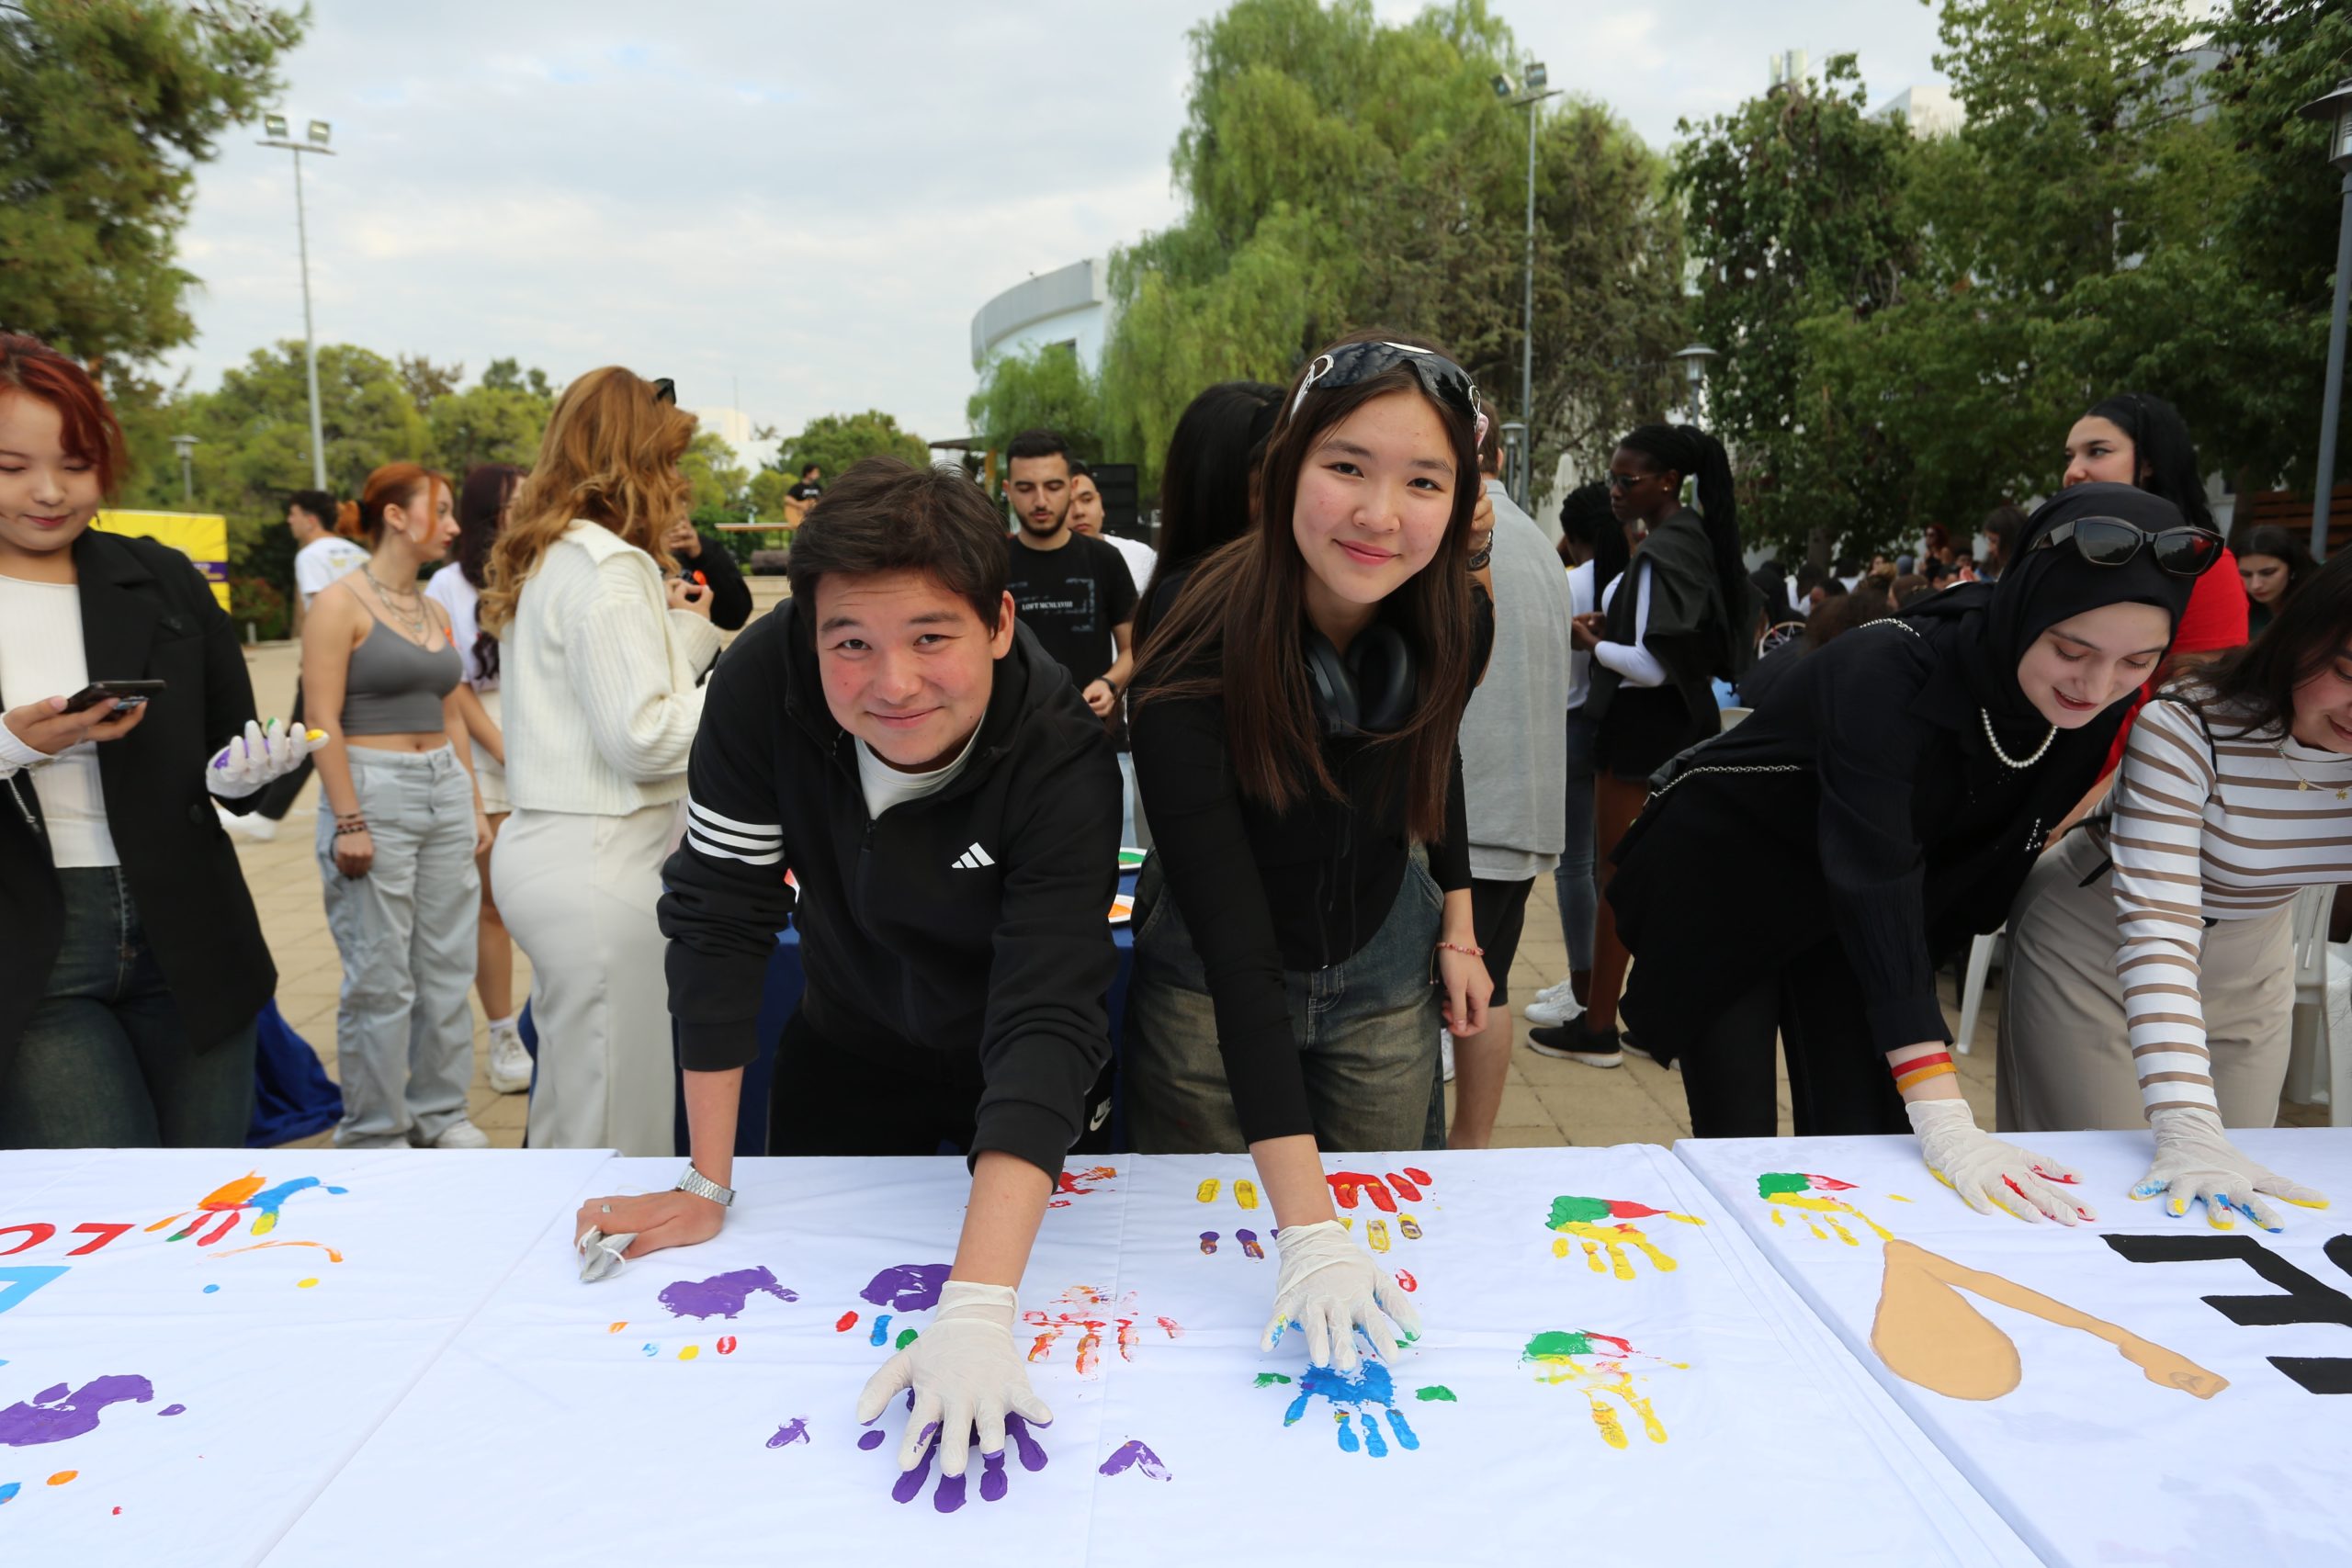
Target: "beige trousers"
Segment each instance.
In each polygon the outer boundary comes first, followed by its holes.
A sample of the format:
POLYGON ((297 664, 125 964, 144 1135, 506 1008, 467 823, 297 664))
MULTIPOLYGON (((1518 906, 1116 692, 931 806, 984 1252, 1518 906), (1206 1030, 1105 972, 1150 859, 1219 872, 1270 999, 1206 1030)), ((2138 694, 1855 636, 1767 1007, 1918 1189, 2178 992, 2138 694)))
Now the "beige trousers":
POLYGON ((532 961, 532 1016, 538 1041, 537 1070, 527 1121, 529 1144, 535 1148, 612 1148, 628 1156, 675 1154, 673 1056, 664 968, 665 942, 656 920, 662 866, 676 836, 679 805, 666 804, 616 817, 516 809, 498 834, 492 852, 492 881, 507 928, 532 961))
MULTIPOLYGON (((2011 908, 1998 1046, 1997 1126, 2004 1133, 2144 1128, 2146 1122, 2128 1038, 2123 1000, 2116 968, 2117 913, 2106 852, 2089 831, 2076 830, 2041 858, 2011 908)), ((2275 1123, 2290 1055, 2294 986, 2291 943, 2292 907, 2253 917, 2218 921, 2203 930, 2199 966, 2199 996, 2222 1118, 2228 1127, 2267 1127, 2275 1123)))

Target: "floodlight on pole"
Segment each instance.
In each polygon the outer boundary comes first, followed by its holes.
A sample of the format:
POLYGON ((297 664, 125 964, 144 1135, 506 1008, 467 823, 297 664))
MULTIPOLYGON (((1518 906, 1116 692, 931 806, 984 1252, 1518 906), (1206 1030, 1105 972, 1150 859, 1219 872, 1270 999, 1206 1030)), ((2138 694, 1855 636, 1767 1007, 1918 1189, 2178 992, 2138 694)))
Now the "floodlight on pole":
POLYGON ((170 438, 170 443, 176 450, 183 477, 184 502, 193 503, 192 474, 192 449, 201 444, 198 438, 187 434, 180 434, 170 438))
POLYGON ((2331 166, 2344 173, 2342 202, 2313 507, 2312 551, 2314 559, 2325 559, 2346 358, 2347 290, 2352 288, 2352 78, 2346 78, 2331 93, 2301 107, 2301 115, 2328 122, 2329 131, 2324 155, 2331 166))
POLYGON ((1683 367, 1686 389, 1686 405, 1692 423, 1699 423, 1701 394, 1709 365, 1718 356, 1718 351, 1705 344, 1694 343, 1675 354, 1672 358, 1683 367))
POLYGON ((305 357, 314 489, 327 489, 322 412, 317 374, 316 351, 307 254, 307 229, 300 162, 301 154, 334 155, 330 146, 331 123, 314 119, 308 122, 305 141, 293 141, 288 117, 272 112, 264 116, 265 139, 258 145, 287 151, 292 155, 298 220, 298 252, 300 259, 305 329, 305 357))

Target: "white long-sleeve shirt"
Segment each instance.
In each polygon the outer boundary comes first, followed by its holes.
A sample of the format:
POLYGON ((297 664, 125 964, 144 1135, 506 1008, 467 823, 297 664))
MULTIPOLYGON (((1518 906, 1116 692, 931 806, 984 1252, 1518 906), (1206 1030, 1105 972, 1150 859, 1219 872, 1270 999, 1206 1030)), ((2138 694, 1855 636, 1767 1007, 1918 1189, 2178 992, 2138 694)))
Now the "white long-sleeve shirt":
POLYGON ((517 809, 619 816, 684 796, 687 761, 702 712, 704 691, 696 682, 720 651, 721 636, 707 618, 667 606, 666 592, 652 558, 594 522, 576 520, 547 553, 522 590, 512 625, 501 640, 501 681, 509 798, 517 809))
POLYGON ((1629 644, 1602 641, 1593 649, 1593 658, 1621 676, 1623 686, 1651 688, 1667 684, 1668 675, 1658 659, 1645 646, 1650 597, 1650 564, 1645 560, 1636 560, 1628 573, 1621 573, 1602 593, 1602 609, 1607 610, 1630 574, 1635 581, 1634 641, 1629 644))
POLYGON ((2129 1036, 2146 1111, 2197 1107, 2217 1111, 2198 965, 2205 921, 2244 919, 2278 909, 2304 887, 2352 881, 2352 806, 2336 792, 2352 789, 2352 757, 2282 740, 2249 739, 2243 725, 2215 715, 2211 746, 2195 713, 2179 702, 2147 702, 2134 722, 2114 794, 2109 837, 2120 938, 2116 960, 2123 989, 2129 1036))

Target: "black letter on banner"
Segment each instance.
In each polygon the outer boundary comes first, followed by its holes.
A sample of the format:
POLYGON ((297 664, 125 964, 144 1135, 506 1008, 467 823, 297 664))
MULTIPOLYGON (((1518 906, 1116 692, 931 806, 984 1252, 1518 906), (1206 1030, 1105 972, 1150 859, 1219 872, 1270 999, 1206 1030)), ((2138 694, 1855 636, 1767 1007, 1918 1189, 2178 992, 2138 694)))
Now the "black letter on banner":
MULTIPOLYGON (((2238 1259, 2286 1294, 2202 1297, 2207 1303, 2238 1325, 2268 1326, 2304 1324, 2335 1324, 2352 1328, 2352 1297, 2318 1280, 2246 1235, 2106 1235, 2102 1239, 2125 1259, 2137 1263, 2238 1259)), ((2352 1394, 2352 1358, 2269 1357, 2270 1363, 2309 1392, 2324 1394, 2352 1394)), ((2352 1234, 2332 1238, 2324 1248, 2330 1260, 2352 1274, 2352 1234)))

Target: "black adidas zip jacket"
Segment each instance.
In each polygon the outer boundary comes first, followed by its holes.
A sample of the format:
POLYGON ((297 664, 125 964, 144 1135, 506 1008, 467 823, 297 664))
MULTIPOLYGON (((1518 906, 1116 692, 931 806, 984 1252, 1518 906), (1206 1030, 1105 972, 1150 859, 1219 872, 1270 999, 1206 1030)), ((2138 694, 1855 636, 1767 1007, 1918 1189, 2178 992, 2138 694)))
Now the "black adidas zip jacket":
POLYGON ((659 915, 683 1065, 689 1070, 728 1070, 753 1061, 764 974, 788 915, 798 925, 807 982, 800 1007, 818 1033, 843 1048, 978 1053, 984 1080, 972 1153, 1000 1148, 1055 1174, 1083 1128, 1084 1100, 1109 1054, 1106 996, 1117 962, 1107 915, 1116 888, 1122 781, 1102 727, 1025 627, 996 665, 990 699, 967 768, 941 792, 869 818, 857 774, 854 739, 833 720, 823 699, 811 630, 788 600, 734 642, 711 678, 689 768, 688 832, 666 866, 659 915), (783 879, 789 868, 800 887, 797 907, 783 879))

